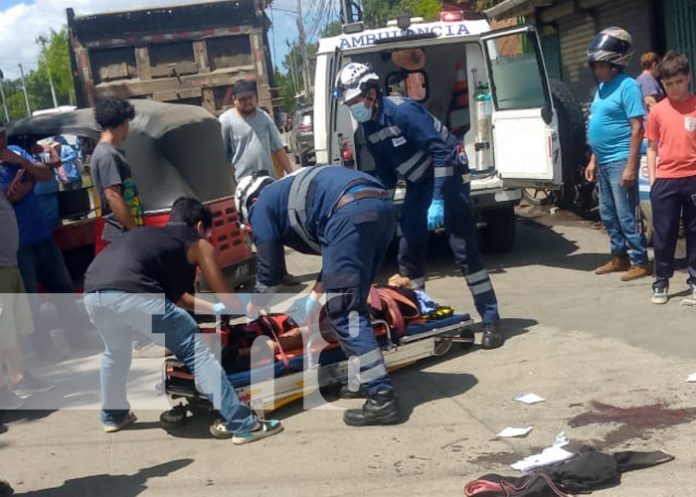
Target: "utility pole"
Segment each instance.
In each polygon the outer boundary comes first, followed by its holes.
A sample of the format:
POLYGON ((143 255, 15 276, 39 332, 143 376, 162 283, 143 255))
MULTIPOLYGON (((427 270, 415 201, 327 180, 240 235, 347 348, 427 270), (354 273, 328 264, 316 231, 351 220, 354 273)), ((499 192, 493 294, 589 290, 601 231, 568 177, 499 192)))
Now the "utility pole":
POLYGON ((56 94, 49 65, 46 56, 46 44, 48 41, 45 36, 41 35, 36 38, 36 42, 41 45, 42 49, 42 54, 46 68, 48 76, 49 84, 53 102, 54 108, 58 107, 58 103, 57 101, 56 94))
POLYGON ((302 4, 301 0, 297 0, 297 25, 299 37, 299 42, 302 59, 302 75, 305 93, 305 98, 308 99, 311 91, 311 78, 309 70, 309 63, 306 45, 302 8, 302 4))
POLYGON ((20 71, 20 75, 25 101, 27 113, 27 117, 31 117, 31 110, 25 81, 24 76, 22 64, 20 63, 18 66, 20 71))
POLYGON ((289 63, 290 67, 289 67, 294 89, 296 94, 299 93, 300 86, 297 75, 296 60, 296 48, 293 44, 290 49, 289 56, 289 63))
POLYGON ((4 91, 4 74, 2 70, 0 68, 0 95, 2 99, 2 101, 5 117, 5 122, 9 122, 10 119, 4 91))
POLYGON ((353 9, 353 5, 352 0, 341 0, 341 17, 344 24, 351 24, 354 22, 353 9))

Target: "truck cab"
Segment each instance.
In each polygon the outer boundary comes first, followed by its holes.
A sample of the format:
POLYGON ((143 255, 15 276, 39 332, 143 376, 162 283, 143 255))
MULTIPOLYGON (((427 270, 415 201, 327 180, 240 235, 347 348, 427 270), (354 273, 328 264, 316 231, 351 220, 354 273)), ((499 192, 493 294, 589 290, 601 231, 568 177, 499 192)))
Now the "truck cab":
MULTIPOLYGON (((481 228, 483 246, 496 252, 512 249, 515 236, 514 206, 521 200, 521 188, 557 189, 562 183, 561 149, 556 112, 537 34, 533 26, 521 26, 492 31, 486 20, 463 20, 452 22, 421 23, 360 31, 320 40, 317 57, 314 104, 315 147, 318 164, 340 162, 343 150, 350 150, 356 168, 369 172, 376 169, 361 132, 347 109, 332 96, 336 74, 349 62, 369 63, 379 76, 384 96, 408 97, 420 102, 459 139, 468 156, 471 172, 472 204, 481 228)), ((394 194, 397 205, 402 201, 405 191, 403 184, 394 194)))

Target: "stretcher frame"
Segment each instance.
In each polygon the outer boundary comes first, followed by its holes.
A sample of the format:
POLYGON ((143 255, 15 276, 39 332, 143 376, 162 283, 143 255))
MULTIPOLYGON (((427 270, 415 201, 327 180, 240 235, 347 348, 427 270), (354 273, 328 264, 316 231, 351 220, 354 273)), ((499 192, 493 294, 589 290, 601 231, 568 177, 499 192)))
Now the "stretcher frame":
MULTIPOLYGON (((241 401, 247 405, 260 416, 307 396, 320 389, 346 383, 349 365, 348 358, 324 365, 313 363, 313 345, 311 338, 305 346, 306 353, 301 356, 303 364, 302 370, 279 375, 251 385, 234 386, 241 401)), ((386 329, 385 342, 381 349, 387 370, 391 372, 411 365, 423 359, 431 357, 441 357, 447 354, 456 342, 468 347, 474 344, 474 336, 469 327, 473 322, 468 314, 459 314, 443 320, 441 326, 437 326, 438 321, 431 321, 425 331, 399 337, 397 344, 394 340, 390 327, 385 321, 372 320, 373 327, 382 326, 386 329)), ((163 367, 163 381, 165 393, 172 408, 160 415, 160 423, 167 429, 179 427, 195 415, 212 411, 213 407, 207 397, 196 388, 195 381, 181 360, 171 357, 165 359, 163 367)))

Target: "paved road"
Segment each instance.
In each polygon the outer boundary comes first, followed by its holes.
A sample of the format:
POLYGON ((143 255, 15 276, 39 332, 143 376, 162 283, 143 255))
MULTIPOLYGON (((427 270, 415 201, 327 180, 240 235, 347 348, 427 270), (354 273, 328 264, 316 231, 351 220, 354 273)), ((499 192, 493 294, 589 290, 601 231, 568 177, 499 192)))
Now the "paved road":
MULTIPOLYGON (((46 497, 69 496, 167 497, 217 496, 461 496, 464 483, 489 471, 515 475, 509 464, 550 444, 561 430, 566 432, 575 448, 585 443, 601 449, 667 450, 677 459, 663 466, 626 474, 621 485, 595 494, 604 497, 643 496, 660 497, 693 495, 696 385, 684 381, 696 368, 693 358, 696 342, 696 308, 679 306, 678 297, 662 308, 650 305, 649 280, 621 283, 616 275, 597 277, 590 270, 606 260, 607 236, 587 223, 560 216, 535 218, 534 213, 523 212, 515 252, 486 257, 501 305, 508 342, 501 350, 454 351, 444 359, 425 361, 393 375, 408 418, 405 423, 394 427, 357 429, 344 426, 336 409, 304 411, 297 403, 276 412, 286 426, 285 434, 241 448, 209 437, 204 419, 172 435, 158 428, 158 410, 137 410, 141 421, 133 429, 109 436, 101 432, 96 411, 84 410, 16 414, 0 438, 0 476, 12 480, 19 495, 46 497), (526 439, 496 440, 495 434, 507 426, 534 426, 526 439), (520 392, 535 392, 547 401, 530 407, 510 400, 520 392)), ((470 311, 471 299, 462 278, 458 277, 441 242, 433 249, 428 290, 438 301, 470 311)), ((134 364, 138 394, 151 390, 157 379, 158 359, 138 359, 134 364)), ((293 273, 306 276, 307 284, 318 268, 318 259, 291 253, 288 264, 293 273)), ((82 361, 85 385, 95 386, 98 355, 82 361)), ((67 371, 75 372, 76 364, 60 364, 46 374, 58 379, 67 371)), ((681 291, 685 275, 683 269, 672 284, 674 292, 681 291)), ((331 407, 358 405, 355 401, 337 401, 331 407)), ((96 397, 81 400, 97 406, 96 397)))

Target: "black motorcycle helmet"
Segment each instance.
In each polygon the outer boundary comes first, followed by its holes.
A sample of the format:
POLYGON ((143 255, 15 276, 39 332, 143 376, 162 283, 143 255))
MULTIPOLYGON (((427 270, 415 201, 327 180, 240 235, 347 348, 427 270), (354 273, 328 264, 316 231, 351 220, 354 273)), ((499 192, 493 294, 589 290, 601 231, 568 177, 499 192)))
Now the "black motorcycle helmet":
POLYGON ((605 62, 620 67, 624 67, 628 65, 634 52, 632 45, 632 36, 625 30, 618 27, 609 27, 598 33, 593 39, 588 49, 587 58, 590 65, 596 62, 605 62))

